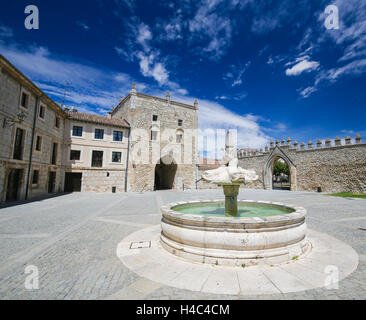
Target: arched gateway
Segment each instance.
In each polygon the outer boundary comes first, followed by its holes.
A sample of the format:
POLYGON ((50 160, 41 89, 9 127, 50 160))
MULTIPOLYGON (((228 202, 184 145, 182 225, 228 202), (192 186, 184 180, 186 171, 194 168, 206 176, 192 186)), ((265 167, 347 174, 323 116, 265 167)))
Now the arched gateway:
POLYGON ((164 190, 171 189, 174 187, 174 183, 177 170, 177 165, 172 157, 168 156, 164 157, 162 157, 158 162, 155 167, 155 175, 154 190, 164 190))
POLYGON ((297 190, 296 175, 296 166, 292 159, 278 146, 276 146, 270 154, 266 162, 263 170, 264 176, 264 181, 263 181, 265 190, 266 189, 272 189, 273 187, 273 170, 274 164, 278 159, 282 159, 286 162, 289 167, 290 171, 290 175, 289 179, 290 185, 290 190, 297 190))

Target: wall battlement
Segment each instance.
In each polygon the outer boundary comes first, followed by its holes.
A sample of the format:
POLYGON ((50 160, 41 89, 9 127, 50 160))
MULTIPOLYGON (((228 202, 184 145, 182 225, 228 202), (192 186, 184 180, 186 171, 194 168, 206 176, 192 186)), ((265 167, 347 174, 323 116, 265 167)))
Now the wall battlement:
POLYGON ((351 147, 362 145, 366 146, 366 143, 362 143, 362 138, 358 133, 353 142, 351 137, 348 136, 342 139, 337 136, 333 141, 331 139, 327 138, 323 141, 319 139, 314 143, 311 139, 306 145, 304 141, 299 144, 296 140, 292 144, 292 139, 288 138, 286 142, 283 138, 280 143, 278 139, 275 141, 270 141, 270 147, 266 146, 263 151, 263 149, 251 150, 243 149, 239 149, 237 155, 239 159, 257 157, 262 157, 267 155, 271 153, 273 149, 277 146, 285 150, 296 152, 306 152, 310 151, 314 152, 322 150, 328 150, 332 148, 334 149, 346 147, 346 148, 351 147))

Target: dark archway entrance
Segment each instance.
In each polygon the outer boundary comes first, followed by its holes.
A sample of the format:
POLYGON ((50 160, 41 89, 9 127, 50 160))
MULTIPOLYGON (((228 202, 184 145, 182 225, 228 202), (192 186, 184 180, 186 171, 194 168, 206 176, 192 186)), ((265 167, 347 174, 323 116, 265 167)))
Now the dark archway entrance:
POLYGON ((177 169, 177 165, 172 158, 169 157, 164 159, 162 157, 157 165, 156 164, 155 171, 155 177, 154 190, 163 190, 172 189, 174 185, 174 182, 177 169))

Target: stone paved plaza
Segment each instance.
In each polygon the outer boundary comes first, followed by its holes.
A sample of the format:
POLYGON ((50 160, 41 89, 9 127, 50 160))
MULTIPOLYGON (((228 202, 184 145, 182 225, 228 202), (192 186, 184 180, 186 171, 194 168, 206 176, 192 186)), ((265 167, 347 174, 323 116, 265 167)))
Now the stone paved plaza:
POLYGON ((240 190, 239 199, 279 201, 305 207, 308 213, 307 224, 310 229, 330 235, 351 246, 359 254, 359 264, 357 270, 339 283, 339 290, 316 289, 292 293, 255 296, 207 294, 174 288, 141 277, 123 265, 117 256, 116 251, 118 243, 131 233, 152 225, 158 225, 161 219, 160 206, 169 202, 187 200, 215 199, 223 197, 222 190, 197 190, 193 191, 165 191, 141 193, 103 194, 69 194, 47 199, 6 207, 0 209, 0 259, 0 299, 7 299, 366 299, 366 231, 358 228, 366 228, 366 200, 332 197, 321 194, 304 192, 249 190, 240 190), (36 266, 39 271, 39 290, 27 290, 24 285, 26 277, 25 268, 28 264, 36 266))

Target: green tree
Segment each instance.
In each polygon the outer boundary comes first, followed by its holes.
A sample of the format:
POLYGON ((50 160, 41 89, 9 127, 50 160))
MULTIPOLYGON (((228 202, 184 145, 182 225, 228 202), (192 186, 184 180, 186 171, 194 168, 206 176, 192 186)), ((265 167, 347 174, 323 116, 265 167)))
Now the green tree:
POLYGON ((283 173, 289 176, 290 174, 290 172, 289 167, 287 163, 279 159, 277 160, 276 160, 274 164, 273 173, 276 176, 280 176, 282 172, 283 173))

